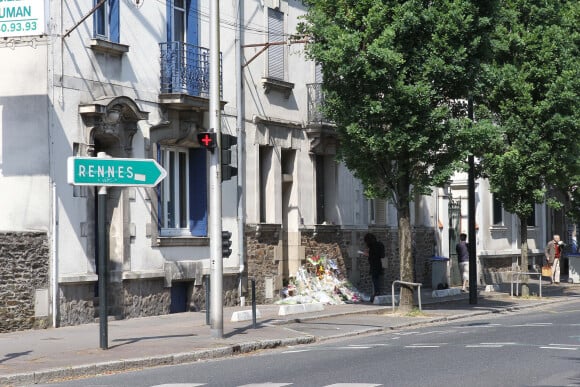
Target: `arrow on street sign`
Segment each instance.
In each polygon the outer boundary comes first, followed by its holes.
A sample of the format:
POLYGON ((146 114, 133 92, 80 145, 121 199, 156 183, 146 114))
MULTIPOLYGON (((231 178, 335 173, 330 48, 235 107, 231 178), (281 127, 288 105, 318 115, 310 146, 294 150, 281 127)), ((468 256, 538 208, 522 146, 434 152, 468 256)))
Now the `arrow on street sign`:
POLYGON ((109 186, 130 186, 153 187, 166 177, 167 173, 154 159, 117 158, 85 157, 69 157, 67 163, 67 175, 68 183, 74 185, 109 186))

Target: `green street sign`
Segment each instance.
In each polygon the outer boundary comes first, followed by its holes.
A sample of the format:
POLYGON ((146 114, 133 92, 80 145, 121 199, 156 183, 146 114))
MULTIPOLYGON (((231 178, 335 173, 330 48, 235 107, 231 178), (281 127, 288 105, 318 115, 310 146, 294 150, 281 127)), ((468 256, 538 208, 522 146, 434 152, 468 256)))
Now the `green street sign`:
POLYGON ((67 175, 68 183, 74 185, 109 186, 130 186, 153 187, 166 177, 167 173, 155 160, 151 159, 117 158, 83 157, 69 157, 67 164, 67 175))

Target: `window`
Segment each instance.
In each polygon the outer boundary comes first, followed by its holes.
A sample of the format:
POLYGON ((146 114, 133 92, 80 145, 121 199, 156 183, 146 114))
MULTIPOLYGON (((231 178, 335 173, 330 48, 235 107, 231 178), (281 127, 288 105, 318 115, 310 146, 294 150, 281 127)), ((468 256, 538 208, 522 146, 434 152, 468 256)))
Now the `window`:
POLYGON ((207 236, 207 191, 206 150, 198 148, 183 148, 163 146, 159 148, 158 157, 160 164, 167 170, 167 176, 159 186, 159 222, 160 236, 164 237, 181 236, 196 236, 200 237, 207 236))
MULTIPOLYGON (((120 39, 120 28, 119 5, 119 0, 108 0, 94 12, 94 36, 97 38, 108 40, 112 42, 119 43, 120 39)), ((94 5, 98 4, 99 0, 94 0, 94 5)))
POLYGON ((167 0, 167 42, 178 42, 187 43, 195 46, 199 45, 199 38, 198 34, 199 26, 199 21, 198 0, 167 0))
POLYGON ((497 199, 495 195, 493 195, 493 225, 499 226, 498 225, 503 225, 503 207, 501 201, 497 199))
MULTIPOLYGON (((284 45, 277 44, 279 45, 273 45, 268 48, 268 77, 275 78, 275 79, 284 80, 284 68, 285 64, 284 57, 284 45)), ((284 41, 284 16, 283 12, 268 7, 268 42, 271 43, 284 41)))
POLYGON ((532 206, 532 211, 527 220, 527 226, 530 227, 535 227, 536 225, 536 214, 535 205, 532 206))

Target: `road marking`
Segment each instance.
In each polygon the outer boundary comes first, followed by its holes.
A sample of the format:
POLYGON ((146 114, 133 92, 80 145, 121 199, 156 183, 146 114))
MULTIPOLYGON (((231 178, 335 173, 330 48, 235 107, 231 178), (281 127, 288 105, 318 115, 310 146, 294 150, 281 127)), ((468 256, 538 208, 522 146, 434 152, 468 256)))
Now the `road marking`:
POLYGON ((577 347, 573 348, 568 347, 550 346, 546 347, 539 347, 542 349, 548 349, 565 350, 578 350, 578 348, 577 347))
POLYGON ((334 384, 325 386, 326 387, 373 387, 384 386, 381 384, 376 384, 356 383, 336 383, 338 384, 334 384))
POLYGON ((238 386, 239 387, 280 387, 292 385, 294 383, 275 383, 267 382, 265 383, 253 384, 249 384, 238 386))
POLYGON ((551 323, 526 323, 528 324, 512 325, 508 327, 541 327, 554 325, 551 323))
POLYGON ((173 383, 171 384, 161 384, 153 386, 151 387, 195 387, 207 385, 205 383, 201 384, 195 383, 173 383))
POLYGON ((335 347, 335 349, 371 349, 371 347, 369 346, 346 346, 341 347, 335 347))
POLYGON ((440 348, 440 346, 436 345, 410 345, 408 346, 403 347, 405 348, 440 348))
POLYGON ((489 343, 479 343, 482 345, 515 345, 518 343, 512 342, 494 342, 496 343, 491 342, 489 343))
POLYGON ((555 346, 572 347, 580 347, 580 345, 572 344, 548 344, 551 346, 555 346))
POLYGON ((283 353, 287 353, 289 354, 294 353, 298 353, 311 351, 311 349, 303 349, 299 350, 289 350, 281 352, 283 353))
POLYGON ((465 348, 500 348, 504 346, 500 344, 476 344, 474 345, 466 345, 465 348))

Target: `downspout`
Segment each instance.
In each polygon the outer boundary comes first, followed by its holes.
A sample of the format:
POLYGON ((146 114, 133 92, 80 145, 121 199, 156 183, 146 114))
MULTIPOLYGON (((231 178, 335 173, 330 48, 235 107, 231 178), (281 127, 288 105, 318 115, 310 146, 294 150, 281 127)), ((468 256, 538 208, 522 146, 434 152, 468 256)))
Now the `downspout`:
POLYGON ((245 177, 244 173, 245 169, 245 132, 243 127, 244 123, 243 91, 242 90, 243 85, 242 64, 241 55, 243 20, 243 0, 237 0, 237 23, 238 27, 235 31, 235 38, 236 42, 235 47, 236 89, 236 106, 237 114, 236 118, 237 142, 237 162, 238 172, 237 176, 238 188, 237 192, 238 198, 237 218, 239 266, 239 275, 238 294, 241 303, 242 299, 243 283, 243 274, 245 270, 246 253, 244 240, 245 218, 245 177))

